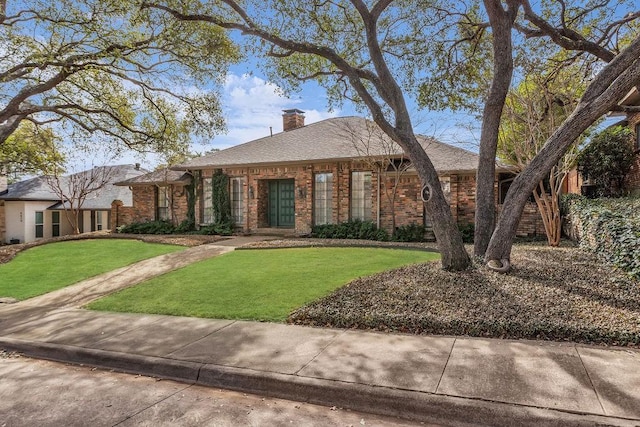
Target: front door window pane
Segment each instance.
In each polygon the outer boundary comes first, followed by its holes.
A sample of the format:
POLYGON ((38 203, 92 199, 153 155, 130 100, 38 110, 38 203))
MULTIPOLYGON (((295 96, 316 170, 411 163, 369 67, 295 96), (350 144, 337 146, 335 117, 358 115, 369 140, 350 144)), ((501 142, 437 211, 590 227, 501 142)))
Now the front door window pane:
POLYGON ((370 221, 371 219, 372 204, 371 183, 371 172, 367 171, 352 172, 351 193, 351 219, 355 220, 370 221))
POLYGON ((212 178, 203 178, 203 207, 202 224, 211 224, 215 222, 213 210, 213 195, 212 178))
POLYGON ((315 175, 314 198, 314 221, 315 225, 329 224, 332 223, 332 204, 333 182, 333 173, 320 173, 315 175))
POLYGON ((161 186, 163 187, 158 187, 157 198, 157 220, 170 220, 169 211, 169 187, 165 186, 161 186))
POLYGON ((232 178, 230 182, 231 182, 231 192, 230 190, 232 216, 234 223, 240 225, 244 222, 243 213, 243 196, 244 178, 232 178))

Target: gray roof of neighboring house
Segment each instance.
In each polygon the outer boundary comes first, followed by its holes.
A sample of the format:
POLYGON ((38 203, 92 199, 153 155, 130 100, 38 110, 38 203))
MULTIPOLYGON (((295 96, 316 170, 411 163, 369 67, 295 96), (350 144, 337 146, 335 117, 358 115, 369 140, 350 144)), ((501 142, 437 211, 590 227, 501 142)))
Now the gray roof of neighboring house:
POLYGON ((160 185, 165 184, 188 184, 191 180, 191 176, 189 173, 182 171, 176 171, 165 168, 163 169, 154 171, 119 182, 115 182, 114 185, 119 186, 147 185, 152 184, 160 185))
MULTIPOLYGON (((88 195, 81 209, 110 209, 112 200, 120 200, 126 205, 132 205, 132 195, 130 190, 125 187, 115 187, 112 182, 122 181, 148 172, 147 170, 136 167, 132 165, 118 165, 116 166, 102 166, 95 169, 98 170, 104 170, 109 169, 109 182, 102 188, 88 195)), ((49 186, 45 177, 38 177, 9 185, 7 192, 0 195, 0 199, 7 200, 38 201, 47 201, 58 202, 48 209, 63 209, 63 205, 59 198, 49 186)), ((76 176, 89 173, 90 170, 73 174, 76 176)), ((63 176, 60 180, 68 180, 68 176, 63 176)))
MULTIPOLYGON (((329 119, 284 132, 261 138, 200 157, 172 167, 175 170, 190 170, 266 164, 276 164, 331 160, 355 160, 368 156, 372 157, 394 155, 401 156, 402 150, 394 143, 371 121, 358 117, 343 117, 329 119)), ((438 172, 451 172, 476 171, 479 158, 477 154, 421 135, 416 135, 438 172)))
POLYGON ((7 190, 0 195, 0 200, 14 200, 37 201, 58 201, 59 197, 53 192, 49 186, 45 177, 37 177, 11 184, 9 184, 7 190))

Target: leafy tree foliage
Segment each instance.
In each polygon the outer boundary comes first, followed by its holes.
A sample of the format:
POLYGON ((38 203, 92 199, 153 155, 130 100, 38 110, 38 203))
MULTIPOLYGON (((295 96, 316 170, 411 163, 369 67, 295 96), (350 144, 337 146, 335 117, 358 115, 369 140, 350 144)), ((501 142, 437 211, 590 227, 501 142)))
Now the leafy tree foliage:
MULTIPOLYGON (((573 68, 566 68, 555 72, 542 74, 537 72, 528 74, 520 84, 508 94, 501 122, 498 150, 499 157, 506 163, 513 166, 517 173, 526 167, 542 148, 544 144, 576 106, 584 88, 579 74, 580 70, 573 68)), ((546 178, 540 181, 533 195, 542 218, 549 245, 559 246, 561 233, 561 219, 559 198, 565 178, 576 162, 578 139, 551 170, 546 178)))
POLYGON ((215 86, 223 79, 228 62, 238 59, 238 52, 222 30, 196 23, 171 20, 150 10, 140 12, 140 2, 117 0, 3 0, 0 16, 0 38, 4 41, 0 53, 0 146, 26 120, 38 128, 56 122, 56 132, 67 141, 72 139, 89 149, 95 144, 110 144, 114 151, 128 147, 143 151, 164 152, 181 151, 194 134, 210 136, 224 128, 215 86))
POLYGON ((25 121, 18 128, 0 147, 0 170, 4 169, 11 180, 18 180, 22 175, 37 174, 61 168, 65 160, 64 155, 58 150, 55 137, 53 133, 50 129, 41 129, 29 122, 25 121))
POLYGON ((598 195, 606 197, 618 197, 625 194, 625 177, 629 172, 633 163, 635 155, 633 148, 633 133, 627 127, 619 126, 613 126, 595 134, 589 143, 580 153, 578 157, 578 163, 581 168, 583 176, 587 177, 590 182, 597 185, 598 195))
POLYGON ((480 145, 480 162, 477 175, 475 245, 476 255, 484 255, 487 261, 508 260, 521 214, 531 192, 561 158, 572 143, 592 124, 608 111, 640 80, 640 36, 638 32, 639 13, 633 1, 587 1, 560 0, 542 3, 535 9, 528 0, 463 0, 457 1, 349 0, 292 2, 281 0, 208 2, 193 0, 151 0, 144 7, 167 12, 179 21, 207 23, 214 27, 240 32, 252 42, 248 47, 252 53, 266 56, 273 75, 285 80, 291 89, 305 80, 314 80, 324 86, 332 103, 350 99, 369 111, 374 122, 403 149, 414 165, 423 183, 433 188, 433 198, 425 206, 433 222, 445 269, 463 269, 470 265, 459 232, 440 187, 435 168, 415 137, 406 99, 419 88, 424 99, 433 100, 442 97, 438 105, 464 103, 466 94, 479 96, 483 121, 480 145), (497 223, 494 217, 495 160, 500 120, 507 95, 519 59, 539 52, 538 63, 575 63, 590 67, 589 84, 577 106, 515 180, 497 223), (432 88, 445 88, 439 96, 432 88), (431 89, 418 83, 432 82, 431 89))

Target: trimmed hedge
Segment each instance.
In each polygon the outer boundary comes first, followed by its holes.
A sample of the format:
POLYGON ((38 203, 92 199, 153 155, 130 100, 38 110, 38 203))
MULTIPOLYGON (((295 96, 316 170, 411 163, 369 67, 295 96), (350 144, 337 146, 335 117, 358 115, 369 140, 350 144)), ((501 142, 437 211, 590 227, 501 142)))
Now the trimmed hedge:
POLYGON ((311 233, 311 237, 334 239, 355 239, 370 240, 385 241, 389 240, 389 235, 384 229, 378 229, 376 225, 370 221, 353 220, 337 224, 326 224, 313 226, 311 233))
POLYGON ((631 277, 640 280, 640 198, 598 199, 589 199, 576 195, 567 195, 562 198, 562 208, 565 219, 565 233, 573 239, 578 241, 581 247, 596 253, 602 259, 628 273, 631 277))
POLYGON ((402 242, 424 242, 425 240, 426 227, 421 224, 412 223, 412 224, 397 227, 393 234, 392 239, 393 241, 402 242))
POLYGON ((233 232, 233 224, 228 222, 226 223, 217 223, 201 227, 199 230, 194 230, 192 225, 187 219, 175 227, 170 221, 155 221, 134 223, 124 226, 118 227, 117 232, 127 234, 149 234, 164 235, 177 234, 222 235, 231 235, 233 232))

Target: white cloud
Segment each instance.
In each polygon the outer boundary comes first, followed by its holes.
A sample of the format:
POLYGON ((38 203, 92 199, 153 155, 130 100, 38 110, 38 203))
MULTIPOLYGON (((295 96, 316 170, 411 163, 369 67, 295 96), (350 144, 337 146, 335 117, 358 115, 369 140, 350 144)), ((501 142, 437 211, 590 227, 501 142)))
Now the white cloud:
MULTIPOLYGON (((225 148, 262 137, 268 136, 271 128, 274 134, 282 131, 282 110, 286 109, 297 108, 305 111, 305 124, 309 124, 338 115, 339 111, 328 112, 307 107, 311 105, 311 100, 307 105, 304 99, 295 99, 285 96, 278 86, 259 77, 253 76, 247 74, 241 75, 230 74, 227 78, 223 90, 223 109, 227 123, 228 133, 215 138, 209 148, 225 148)), ((317 103, 316 98, 312 102, 317 103)))

